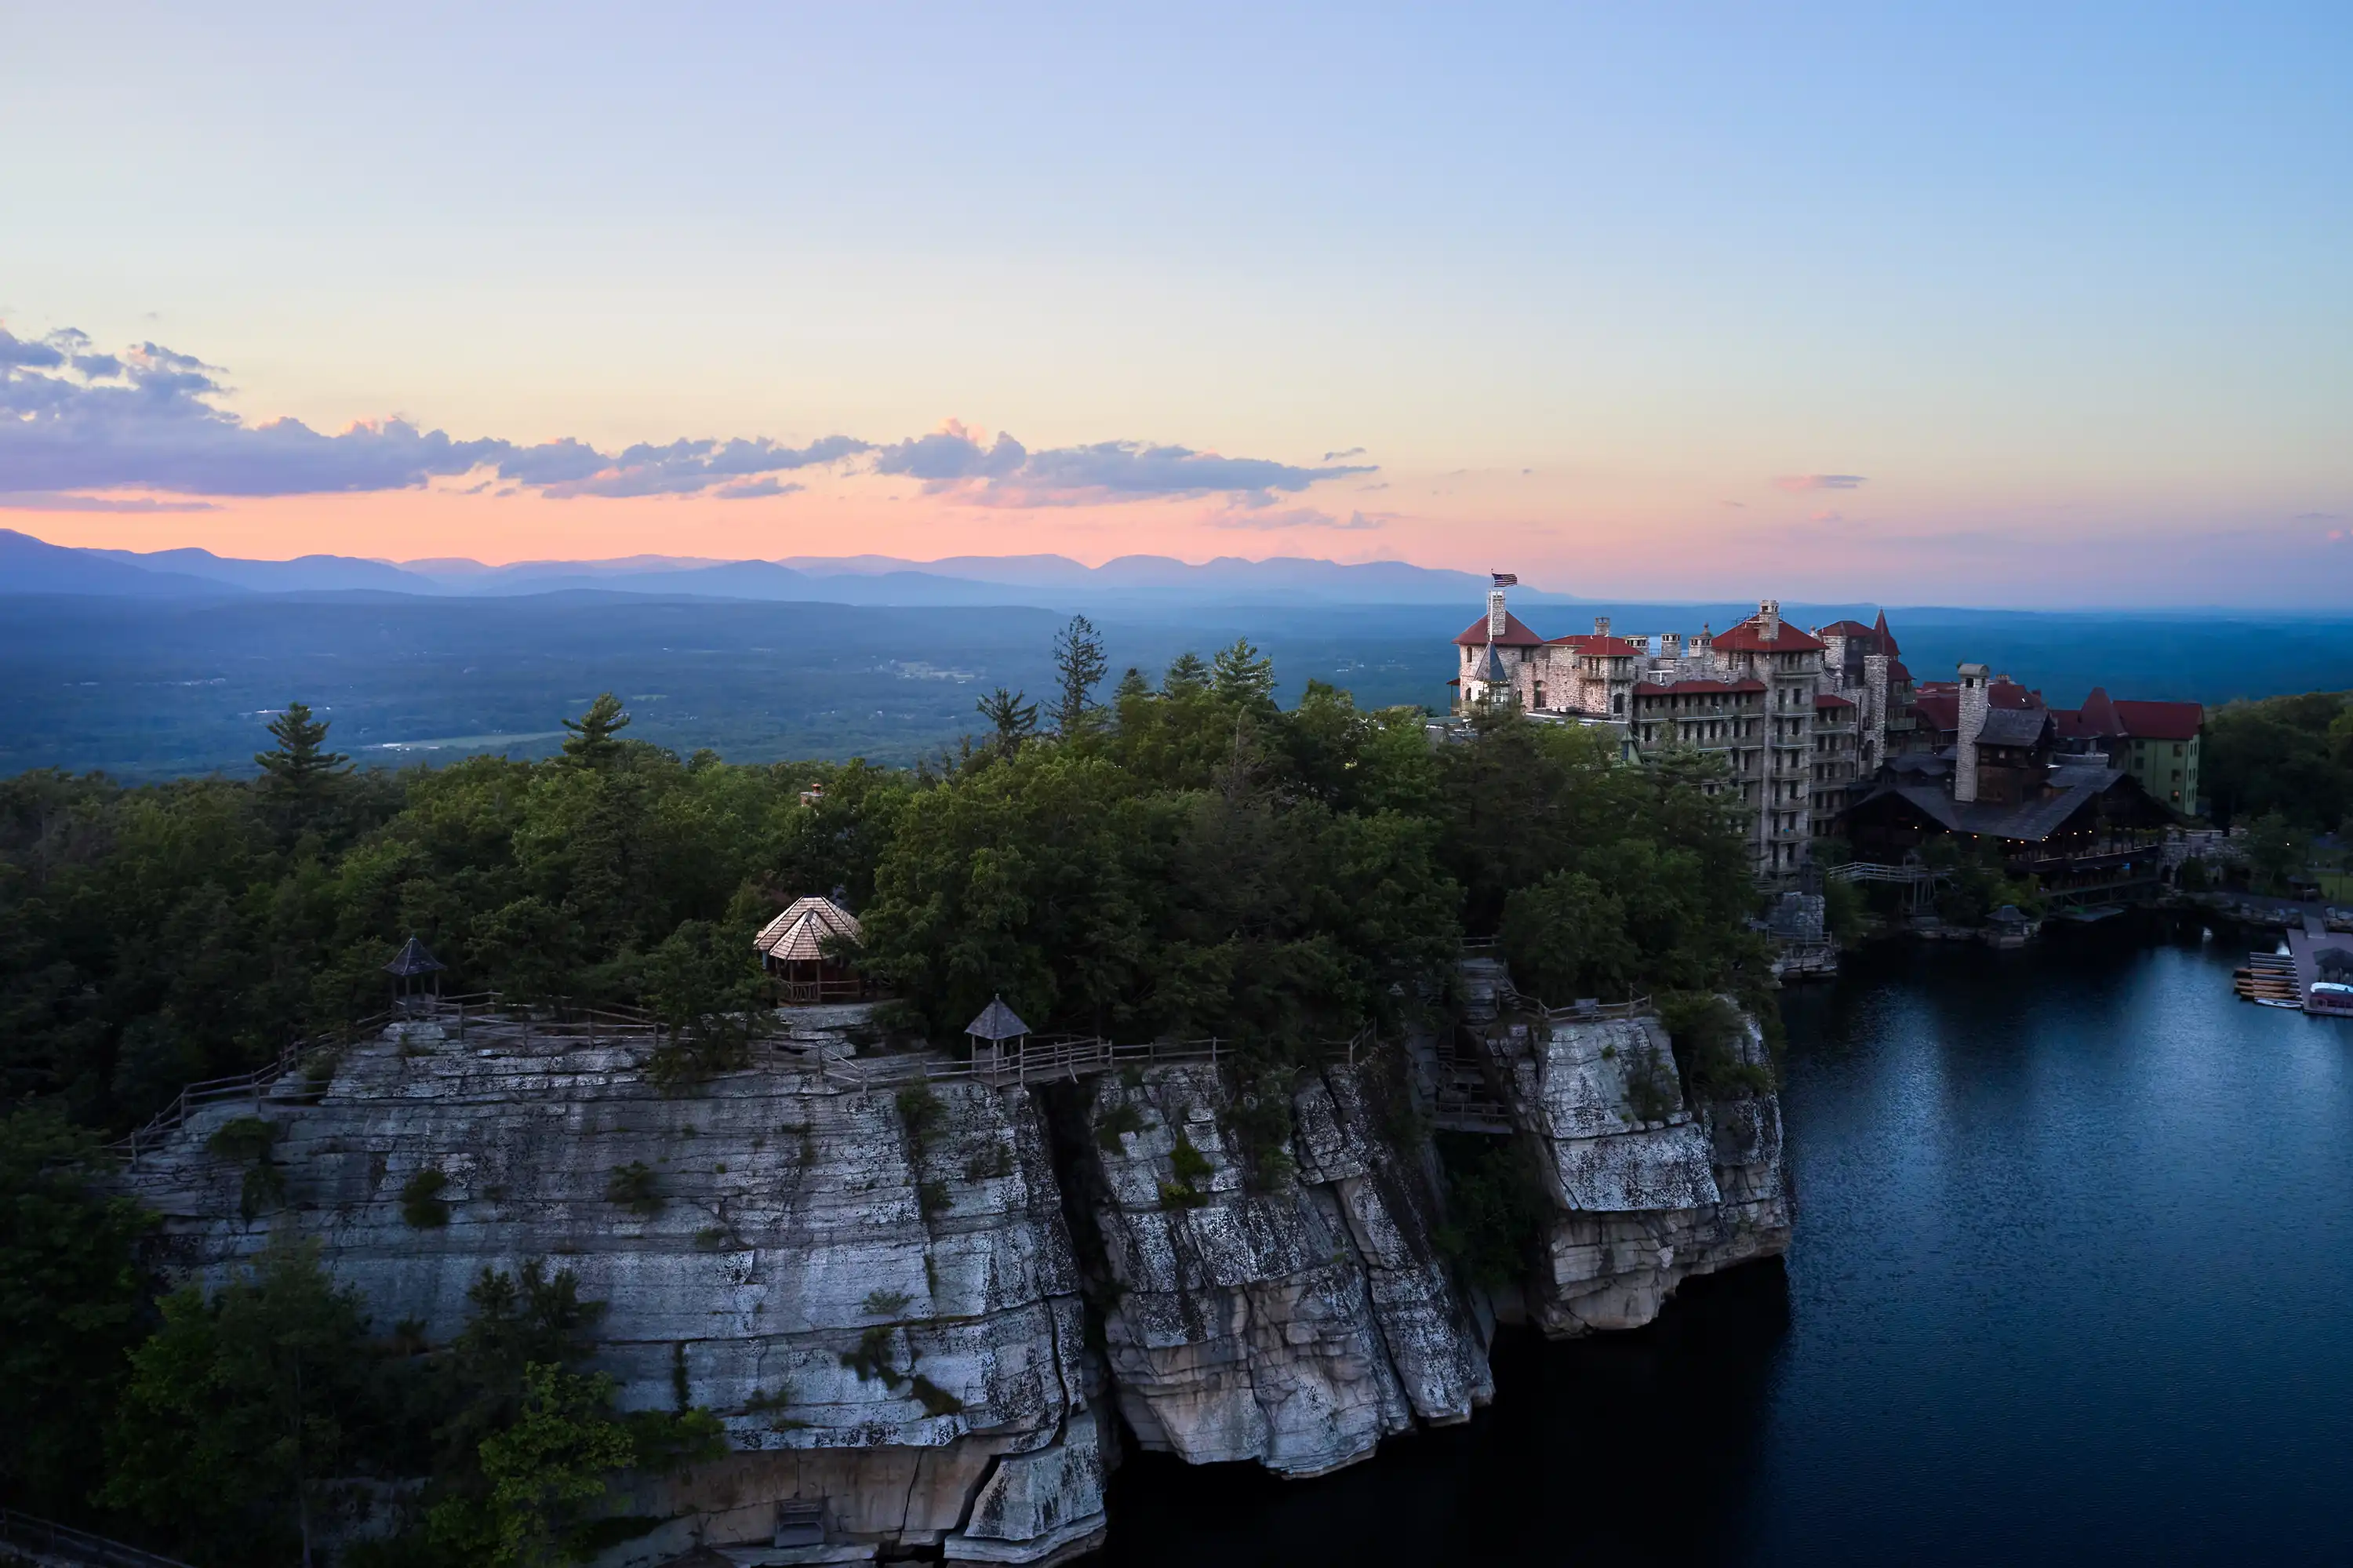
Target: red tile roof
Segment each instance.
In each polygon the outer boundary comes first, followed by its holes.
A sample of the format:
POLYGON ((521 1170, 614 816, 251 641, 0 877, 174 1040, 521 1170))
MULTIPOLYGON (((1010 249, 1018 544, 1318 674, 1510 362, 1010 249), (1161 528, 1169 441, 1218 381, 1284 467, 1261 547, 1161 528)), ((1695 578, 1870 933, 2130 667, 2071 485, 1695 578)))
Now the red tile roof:
POLYGON ((1785 620, 1780 625, 1778 639, 1766 641, 1757 619, 1752 618, 1715 636, 1713 646, 1718 651, 1767 652, 1799 652, 1819 651, 1823 647, 1821 641, 1785 620))
POLYGON ((1581 653, 1599 657, 1638 657, 1645 654, 1646 650, 1623 638, 1588 633, 1569 635, 1551 640, 1550 646, 1569 646, 1581 653))
POLYGON ((1868 636, 1873 634, 1873 629, 1852 620, 1841 620, 1817 630, 1820 633, 1839 635, 1844 637, 1868 636))
POLYGON ((2112 703, 2123 734, 2130 737, 2166 740, 2187 740, 2196 736, 2202 723, 2203 707, 2196 703, 2121 700, 2112 703))
POLYGON ((2113 736, 2124 733, 2115 707, 2104 688, 2095 686, 2087 695, 2080 711, 2086 733, 2097 736, 2113 736))
MULTIPOLYGON (((1493 641, 1495 646, 1542 646, 1545 641, 1506 610, 1504 633, 1493 641)), ((1482 615, 1453 641, 1461 646, 1482 646, 1490 643, 1488 617, 1482 615)))
POLYGON ((1850 700, 1833 694, 1817 694, 1813 704, 1817 709, 1852 708, 1856 705, 1850 700))
POLYGON ((1900 661, 1891 658, 1889 669, 1889 679, 1892 683, 1911 683, 1915 681, 1913 675, 1900 661))
POLYGON ((1888 625, 1884 612, 1882 609, 1878 613, 1873 630, 1882 640, 1885 652, 1892 659, 1900 653, 1900 648, 1888 625))
POLYGON ((1957 693, 1940 692, 1924 694, 1915 697, 1913 704, 1913 712, 1916 717, 1934 729, 1944 732, 1957 732, 1958 724, 1958 700, 1957 693))
POLYGON ((1996 709, 2020 710, 2044 706, 2040 691, 2031 691, 2009 680, 1998 680, 1989 683, 1988 689, 1989 707, 1996 709))

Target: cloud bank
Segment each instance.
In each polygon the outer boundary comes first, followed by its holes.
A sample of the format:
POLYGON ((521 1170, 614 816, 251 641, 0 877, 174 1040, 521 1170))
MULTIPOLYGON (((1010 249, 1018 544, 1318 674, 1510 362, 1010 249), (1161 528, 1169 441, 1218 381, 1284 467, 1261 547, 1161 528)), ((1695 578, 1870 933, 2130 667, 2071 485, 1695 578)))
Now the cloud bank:
POLYGON ((1302 466, 1126 440, 1032 451, 1007 432, 987 444, 961 424, 888 444, 836 433, 797 447, 765 439, 696 439, 634 445, 611 454, 571 437, 528 446, 492 437, 464 441, 394 418, 325 435, 291 418, 251 424, 217 405, 226 391, 221 368, 151 342, 111 354, 96 352, 86 334, 69 329, 27 341, 0 327, 0 494, 50 496, 50 509, 156 509, 200 503, 142 502, 73 493, 132 489, 195 497, 260 497, 405 490, 482 471, 551 498, 712 495, 738 500, 789 494, 805 487, 780 476, 820 467, 914 479, 929 491, 990 506, 1058 506, 1225 495, 1243 506, 1261 506, 1326 479, 1374 472, 1368 465, 1302 466))

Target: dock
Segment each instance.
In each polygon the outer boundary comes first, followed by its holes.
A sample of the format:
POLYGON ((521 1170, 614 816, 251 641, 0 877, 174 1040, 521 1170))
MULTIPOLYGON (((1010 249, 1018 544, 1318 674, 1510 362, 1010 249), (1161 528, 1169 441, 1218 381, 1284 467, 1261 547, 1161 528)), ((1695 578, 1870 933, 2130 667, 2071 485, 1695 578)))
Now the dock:
POLYGON ((2290 924, 2285 930, 2286 953, 2250 953, 2246 965, 2234 971, 2233 989, 2242 998, 2262 1003, 2311 1012, 2312 985, 2321 978, 2322 955, 2341 952, 2348 963, 2353 963, 2353 935, 2328 931, 2323 916, 2306 913, 2300 924, 2290 924))

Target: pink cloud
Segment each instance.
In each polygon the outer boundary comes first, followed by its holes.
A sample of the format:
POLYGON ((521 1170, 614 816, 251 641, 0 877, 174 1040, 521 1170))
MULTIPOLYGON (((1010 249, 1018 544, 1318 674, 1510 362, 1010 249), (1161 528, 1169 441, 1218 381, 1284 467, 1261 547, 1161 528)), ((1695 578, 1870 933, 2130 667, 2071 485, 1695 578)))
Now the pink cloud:
POLYGON ((1779 476, 1770 482, 1777 488, 1792 493, 1826 490, 1850 490, 1858 488, 1866 482, 1866 477, 1858 475, 1814 473, 1779 476))

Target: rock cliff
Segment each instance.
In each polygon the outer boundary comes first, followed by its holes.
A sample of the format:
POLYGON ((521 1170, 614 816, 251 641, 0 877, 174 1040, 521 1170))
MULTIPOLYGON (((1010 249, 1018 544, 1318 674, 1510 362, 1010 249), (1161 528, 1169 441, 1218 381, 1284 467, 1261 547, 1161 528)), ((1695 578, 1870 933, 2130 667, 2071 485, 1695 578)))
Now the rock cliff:
MULTIPOLYGON (((736 1454, 636 1498, 641 1512, 678 1518, 606 1561, 659 1563, 693 1544, 769 1542, 780 1499, 822 1502, 831 1533, 852 1544, 942 1545, 988 1560, 1033 1561, 1101 1531, 1103 1461, 1088 1404, 1102 1374, 1087 1348, 1071 1247, 1039 1107, 1030 1093, 956 1080, 849 1093, 822 1080, 803 1049, 771 1050, 755 1068, 667 1095, 650 1079, 643 1044, 604 1044, 475 1024, 462 1040, 423 1022, 345 1051, 320 1094, 290 1077, 264 1103, 212 1106, 128 1175, 133 1191, 163 1214, 170 1256, 185 1274, 216 1281, 286 1225, 318 1242, 332 1272, 359 1288, 379 1324, 412 1319, 437 1343, 464 1326, 467 1290, 485 1266, 511 1269, 535 1256, 576 1272, 583 1297, 607 1302, 598 1364, 618 1379, 623 1406, 665 1405, 681 1395, 722 1415, 736 1454), (206 1148, 221 1123, 258 1114, 274 1126, 283 1206, 248 1222, 239 1212, 245 1167, 206 1148), (403 1217, 403 1191, 423 1171, 438 1172, 447 1224, 417 1227, 403 1217)), ((861 1009, 804 1010, 795 1021, 805 1046, 861 1023, 861 1009)))
MULTIPOLYGON (((650 1528, 599 1561, 608 1568, 660 1563, 702 1544, 738 1563, 849 1561, 912 1549, 978 1563, 1059 1561, 1102 1537, 1104 1478, 1123 1440, 1199 1463, 1252 1460, 1283 1476, 1314 1476, 1366 1457, 1384 1437, 1465 1419, 1493 1394, 1486 1350, 1498 1306, 1559 1335, 1648 1322, 1683 1278, 1782 1249, 1789 1224, 1772 1095, 1687 1107, 1656 1019, 1556 1020, 1514 1008, 1497 966, 1464 968, 1485 1069, 1552 1204, 1542 1271, 1514 1301, 1465 1289, 1441 1245, 1444 1197, 1422 1096, 1391 1056, 1331 1061, 1301 1075, 1275 1106, 1208 1063, 1167 1063, 1049 1085, 991 1086, 921 1054, 884 1055, 862 1089, 819 1065, 873 1034, 863 1007, 797 1009, 753 1066, 667 1093, 653 1078, 645 1041, 579 1038, 510 1024, 408 1022, 343 1052, 327 1075, 284 1078, 256 1099, 207 1107, 124 1178, 162 1216, 166 1262, 185 1276, 216 1283, 284 1230, 311 1240, 383 1326, 411 1319, 436 1343, 459 1331, 480 1273, 540 1257, 577 1273, 582 1296, 608 1302, 598 1354, 629 1407, 691 1401, 721 1415, 733 1452, 677 1479, 638 1486, 627 1503, 650 1528), (221 1125, 257 1115, 275 1131, 269 1157, 283 1191, 248 1219, 248 1164, 207 1147, 221 1125), (818 1509, 824 1546, 777 1546, 780 1503, 818 1509), (447 1210, 443 1224, 405 1199, 423 1184, 447 1210)), ((1764 1060, 1753 1025, 1740 1049, 1764 1060)))
POLYGON ((1079 1199, 1106 1279, 1103 1337, 1119 1408, 1140 1446, 1202 1463, 1253 1459, 1283 1475, 1314 1475, 1366 1457, 1382 1438, 1425 1423, 1461 1422, 1492 1395, 1483 1336, 1431 1241, 1435 1200, 1425 1171, 1378 1137, 1367 1107, 1370 1070, 1335 1064, 1309 1077, 1292 1096, 1293 1135, 1278 1159, 1257 1160, 1261 1190, 1252 1192, 1230 1123, 1231 1090, 1214 1067, 1195 1065, 1100 1081, 1083 1118, 1087 1138, 1079 1199))
MULTIPOLYGON (((1792 1219, 1782 1165, 1778 1098, 1769 1091, 1687 1104, 1671 1040, 1655 1016, 1575 1018, 1515 1008, 1500 965, 1473 962, 1462 966, 1472 1019, 1515 1126, 1535 1140, 1554 1216, 1546 1248, 1546 1274, 1530 1284, 1529 1314, 1550 1335, 1638 1327, 1653 1319, 1682 1279, 1784 1251, 1792 1219)), ((1736 1054, 1744 1065, 1770 1066, 1755 1021, 1743 1017, 1736 1054)))

